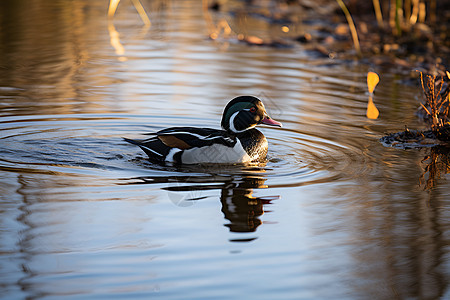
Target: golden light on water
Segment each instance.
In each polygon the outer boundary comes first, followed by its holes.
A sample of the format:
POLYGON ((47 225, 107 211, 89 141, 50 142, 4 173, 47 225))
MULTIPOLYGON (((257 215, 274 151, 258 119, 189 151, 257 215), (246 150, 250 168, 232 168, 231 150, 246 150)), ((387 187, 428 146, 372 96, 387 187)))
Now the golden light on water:
POLYGON ((210 38, 214 40, 218 38, 222 33, 224 37, 227 37, 234 33, 233 32, 230 26, 227 21, 223 18, 215 24, 211 15, 209 11, 208 2, 207 0, 203 0, 202 3, 203 16, 206 22, 208 28, 209 36, 210 38))
MULTIPOLYGON (((119 56, 118 60, 122 62, 128 60, 124 55, 125 53, 125 49, 121 43, 119 34, 115 28, 113 23, 113 19, 120 1, 121 0, 110 0, 108 11, 108 29, 110 37, 110 42, 111 46, 115 49, 115 53, 119 56)), ((145 25, 147 29, 151 26, 151 22, 146 13, 145 10, 139 0, 132 0, 132 2, 145 25)))
POLYGON ((108 29, 110 36, 110 43, 115 50, 116 55, 120 56, 118 57, 119 61, 125 61, 128 59, 123 55, 125 54, 125 50, 123 46, 120 41, 119 34, 112 23, 111 21, 108 25, 108 29))
POLYGON ((211 32, 209 36, 210 36, 211 39, 217 39, 222 32, 224 37, 226 37, 232 34, 232 32, 231 28, 228 23, 225 19, 223 19, 218 22, 217 26, 215 26, 212 22, 209 24, 210 32, 211 32))
POLYGON ((379 81, 379 77, 377 73, 372 72, 368 72, 367 79, 368 90, 370 94, 369 97, 366 114, 367 118, 372 119, 377 119, 379 115, 379 111, 378 110, 373 102, 373 92, 379 81))

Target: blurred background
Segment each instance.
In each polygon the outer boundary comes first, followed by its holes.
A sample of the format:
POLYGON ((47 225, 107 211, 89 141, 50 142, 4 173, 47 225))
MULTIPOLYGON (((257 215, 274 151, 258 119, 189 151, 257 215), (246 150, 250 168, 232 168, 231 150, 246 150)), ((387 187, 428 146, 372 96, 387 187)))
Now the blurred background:
POLYGON ((442 148, 399 149, 382 145, 378 140, 388 132, 399 132, 406 127, 424 130, 430 126, 415 113, 424 97, 416 70, 443 76, 448 62, 448 5, 442 1, 397 1, 397 7, 381 0, 379 13, 372 2, 345 1, 358 35, 359 50, 340 1, 149 1, 0 1, 0 299, 95 299, 160 297, 166 299, 443 299, 450 297, 450 218, 449 214, 448 151, 442 148), (162 166, 151 164, 139 148, 122 141, 122 137, 141 138, 142 134, 174 126, 220 127, 221 114, 228 101, 239 95, 255 95, 263 101, 271 116, 283 123, 283 129, 260 127, 269 142, 268 163, 246 166, 162 166), (376 120, 366 118, 368 96, 366 78, 368 70, 377 72, 381 78, 372 98, 380 113, 376 120))

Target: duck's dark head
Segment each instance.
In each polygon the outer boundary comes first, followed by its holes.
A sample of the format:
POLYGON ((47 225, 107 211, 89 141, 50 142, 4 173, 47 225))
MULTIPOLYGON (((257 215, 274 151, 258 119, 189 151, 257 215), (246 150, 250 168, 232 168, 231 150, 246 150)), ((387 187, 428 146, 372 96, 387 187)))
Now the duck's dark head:
POLYGON ((222 128, 233 134, 241 133, 247 130, 251 129, 260 124, 264 124, 268 125, 282 127, 281 123, 274 120, 269 117, 262 102, 258 98, 251 96, 239 96, 230 101, 225 108, 223 114, 221 124, 222 128))

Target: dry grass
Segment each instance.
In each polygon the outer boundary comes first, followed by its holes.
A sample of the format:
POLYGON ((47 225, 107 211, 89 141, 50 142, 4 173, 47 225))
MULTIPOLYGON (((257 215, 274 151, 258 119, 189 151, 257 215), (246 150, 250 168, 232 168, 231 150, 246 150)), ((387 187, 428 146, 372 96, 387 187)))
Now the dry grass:
POLYGON ((434 131, 438 130, 449 124, 449 113, 450 107, 449 92, 450 90, 448 85, 443 91, 444 81, 444 76, 438 76, 420 73, 421 85, 426 99, 425 104, 421 103, 421 105, 429 117, 431 125, 431 129, 434 131))
POLYGON ((351 15, 348 9, 345 4, 342 0, 336 0, 338 4, 342 10, 345 16, 349 26, 352 38, 357 55, 360 57, 362 56, 361 48, 360 47, 359 40, 355 24, 354 23, 351 15))
MULTIPOLYGON (((389 1, 387 10, 389 14, 388 18, 388 26, 396 36, 402 35, 402 32, 408 32, 417 22, 424 23, 428 12, 430 21, 434 23, 436 20, 437 0, 430 0, 429 2, 428 9, 425 3, 418 0, 397 0, 393 1, 389 1)), ((373 6, 379 28, 385 28, 380 0, 373 0, 373 6)))

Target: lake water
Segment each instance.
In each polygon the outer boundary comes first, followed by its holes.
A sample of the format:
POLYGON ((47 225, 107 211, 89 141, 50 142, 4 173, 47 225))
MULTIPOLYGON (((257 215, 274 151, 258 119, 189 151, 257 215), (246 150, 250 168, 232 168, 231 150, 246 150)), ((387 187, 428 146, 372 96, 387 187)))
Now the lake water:
MULTIPOLYGON (((234 32, 264 37, 280 36, 280 24, 269 25, 264 19, 221 11, 204 14, 201 1, 142 1, 153 24, 145 28, 131 1, 120 2, 113 24, 107 21, 108 1, 0 1, 0 298, 5 299, 273 299, 450 299, 450 194, 445 153, 429 149, 404 150, 383 147, 378 140, 387 132, 403 131, 405 125, 418 129, 426 128, 414 114, 422 95, 417 86, 404 84, 408 76, 353 62, 344 63, 310 54, 299 44, 283 48, 252 46, 222 32, 216 40, 208 38, 211 28, 226 19, 234 32), (269 161, 265 165, 216 167, 212 166, 168 167, 151 164, 140 149, 123 141, 122 137, 139 138, 145 133, 173 126, 219 127, 222 109, 232 97, 248 94, 261 98, 272 117, 284 123, 283 129, 261 127, 269 142, 269 161), (377 121, 365 118, 367 99, 366 74, 371 69, 382 77, 373 98, 381 114, 377 121)), ((230 11, 243 3, 230 0, 230 11)), ((290 35, 308 30, 298 25, 290 35)))

